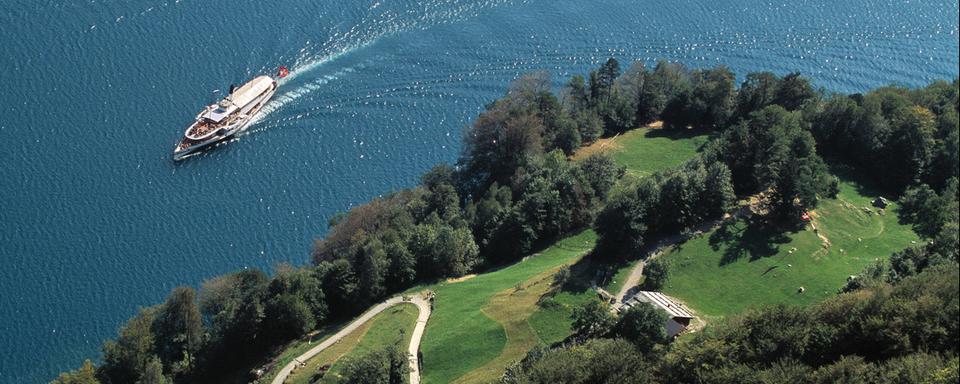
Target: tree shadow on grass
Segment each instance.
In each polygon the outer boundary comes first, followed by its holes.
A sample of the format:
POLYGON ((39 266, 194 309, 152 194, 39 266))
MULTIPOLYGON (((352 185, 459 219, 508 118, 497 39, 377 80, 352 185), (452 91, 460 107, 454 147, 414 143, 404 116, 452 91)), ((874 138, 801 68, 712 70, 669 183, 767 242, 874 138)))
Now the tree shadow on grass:
POLYGON ((665 138, 673 140, 689 139, 695 137, 703 135, 711 135, 715 132, 703 129, 665 129, 650 129, 643 135, 647 138, 665 138))
POLYGON ((762 221, 745 219, 740 221, 726 222, 709 237, 709 244, 714 251, 719 251, 721 247, 725 247, 719 265, 724 266, 745 257, 749 257, 749 262, 775 255, 779 252, 779 245, 790 242, 790 238, 785 233, 782 228, 762 221))

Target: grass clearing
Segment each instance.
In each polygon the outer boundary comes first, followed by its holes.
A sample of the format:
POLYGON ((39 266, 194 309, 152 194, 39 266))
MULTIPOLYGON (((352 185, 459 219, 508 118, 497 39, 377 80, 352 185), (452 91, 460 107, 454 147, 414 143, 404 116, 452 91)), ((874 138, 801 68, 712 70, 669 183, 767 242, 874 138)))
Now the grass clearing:
POLYGON ((822 200, 813 214, 817 232, 809 225, 803 230, 793 233, 779 233, 760 224, 743 219, 730 223, 678 246, 662 256, 670 265, 670 275, 663 291, 685 302, 700 314, 708 318, 733 315, 749 308, 775 304, 808 305, 834 295, 845 283, 847 277, 858 273, 877 259, 886 259, 893 252, 910 245, 918 237, 908 226, 899 224, 896 214, 897 204, 893 203, 882 213, 870 203, 879 193, 867 185, 844 177, 841 181, 841 190, 836 199, 822 200), (824 238, 829 240, 830 246, 825 245, 824 238), (798 293, 800 287, 804 287, 804 293, 798 293))
POLYGON ((592 281, 595 277, 600 266, 585 258, 572 266, 570 278, 547 298, 541 301, 538 309, 530 318, 529 323, 544 343, 549 344, 560 342, 571 334, 572 315, 573 309, 599 297, 592 287, 592 281))
POLYGON ((501 324, 506 334, 506 344, 498 356, 454 381, 461 384, 495 382, 511 364, 523 358, 527 352, 541 342, 540 338, 528 322, 528 320, 537 308, 537 303, 543 295, 547 293, 552 285, 554 276, 560 268, 554 268, 537 275, 523 283, 518 287, 509 288, 494 295, 482 310, 483 314, 501 324))
MULTIPOLYGON (((635 177, 644 177, 663 170, 673 168, 694 157, 712 137, 711 133, 701 130, 665 130, 660 128, 660 124, 655 123, 649 126, 632 130, 611 138, 602 139, 590 146, 579 149, 574 158, 576 160, 598 152, 609 152, 617 163, 627 168, 628 174, 635 177)), ((571 278, 562 286, 541 302, 538 309, 529 319, 529 323, 543 342, 549 344, 561 341, 571 334, 572 310, 598 297, 590 284, 596 276, 598 269, 608 267, 592 264, 586 259, 571 267, 571 278)), ((614 295, 620 290, 629 275, 633 265, 626 264, 616 266, 611 278, 600 286, 614 295)))
POLYGON ((599 152, 609 152, 616 162, 626 167, 628 172, 632 175, 640 177, 651 175, 655 172, 676 167, 697 154, 708 141, 712 138, 712 134, 703 130, 668 130, 648 127, 631 130, 612 138, 602 139, 587 147, 581 148, 573 158, 577 159, 599 152))
MULTIPOLYGON (((498 293, 511 289, 541 274, 575 262, 594 246, 596 234, 588 230, 562 240, 543 251, 507 267, 456 283, 441 283, 430 287, 436 294, 432 316, 427 326, 421 347, 423 355, 423 381, 429 383, 448 383, 491 362, 503 353, 508 344, 508 335, 502 324, 490 318, 483 311, 498 293)), ((537 308, 534 304, 528 311, 533 312, 537 308)), ((493 316, 498 312, 490 312, 493 316)))
POLYGON ((326 365, 332 365, 323 378, 318 383, 337 383, 343 368, 343 363, 346 359, 359 357, 369 352, 400 342, 404 351, 409 344, 419 311, 415 304, 404 303, 396 305, 385 310, 332 346, 306 362, 306 367, 298 369, 287 379, 287 383, 298 384, 310 384, 319 368, 326 365))

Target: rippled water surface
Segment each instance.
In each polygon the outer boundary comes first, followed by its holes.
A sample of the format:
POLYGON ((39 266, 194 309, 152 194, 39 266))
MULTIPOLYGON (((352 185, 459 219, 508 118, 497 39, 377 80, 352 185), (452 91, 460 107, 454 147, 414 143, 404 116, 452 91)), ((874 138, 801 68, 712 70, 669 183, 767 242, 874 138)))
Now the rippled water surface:
POLYGON ((456 159, 463 127, 519 73, 548 68, 559 82, 612 56, 625 60, 673 59, 695 67, 725 63, 740 75, 762 69, 782 73, 799 70, 829 91, 855 92, 891 83, 913 86, 958 75, 958 2, 901 1, 739 1, 421 0, 417 1, 95 0, 12 0, 0 5, 0 256, 0 383, 47 382, 57 373, 96 355, 100 343, 141 306, 160 302, 170 288, 248 266, 269 269, 278 262, 305 263, 312 240, 324 234, 329 216, 378 195, 411 185, 431 165, 456 159), (171 149, 194 114, 232 84, 272 70, 279 64, 292 68, 266 114, 239 138, 178 165, 171 161, 171 149))

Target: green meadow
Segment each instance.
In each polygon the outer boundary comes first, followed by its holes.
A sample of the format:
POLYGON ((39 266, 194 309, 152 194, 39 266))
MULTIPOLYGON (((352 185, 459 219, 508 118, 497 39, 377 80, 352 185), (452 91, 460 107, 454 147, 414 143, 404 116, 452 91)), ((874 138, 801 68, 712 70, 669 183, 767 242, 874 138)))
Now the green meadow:
POLYGON ((306 362, 306 367, 297 369, 285 382, 294 384, 319 383, 336 383, 340 377, 344 364, 348 359, 360 357, 369 352, 379 350, 391 345, 399 343, 405 354, 409 344, 419 311, 415 304, 399 304, 385 310, 363 325, 352 332, 342 340, 306 362), (321 379, 315 377, 319 368, 330 365, 329 369, 321 379))
POLYGON ((837 199, 823 199, 813 214, 812 224, 800 231, 783 233, 772 230, 759 223, 743 219, 730 223, 676 247, 663 256, 669 265, 669 275, 664 292, 681 300, 707 318, 740 313, 748 308, 774 304, 805 305, 815 303, 835 294, 845 283, 848 276, 857 274, 878 259, 885 260, 894 252, 909 246, 918 239, 910 227, 898 223, 895 201, 883 211, 872 206, 871 202, 880 193, 864 184, 844 177, 837 199))
POLYGON ((708 133, 698 130, 667 130, 655 128, 639 128, 620 135, 611 146, 610 153, 617 162, 626 167, 628 172, 636 176, 647 176, 659 171, 676 167, 696 155, 712 136, 708 133))
POLYGON ((523 291, 543 289, 543 281, 562 266, 574 263, 592 249, 596 236, 592 231, 585 231, 562 240, 545 250, 507 267, 458 282, 442 283, 430 287, 436 294, 433 313, 426 329, 422 344, 424 383, 443 383, 452 382, 476 369, 482 370, 462 379, 466 382, 496 380, 503 370, 484 369, 486 364, 496 360, 500 362, 522 358, 528 348, 533 332, 526 323, 525 319, 537 309, 536 300, 530 300, 529 294, 523 291), (524 305, 505 305, 492 300, 498 298, 508 298, 513 294, 524 295, 524 305), (519 344, 508 345, 509 336, 524 338, 519 344), (511 358, 498 358, 505 353, 511 358))

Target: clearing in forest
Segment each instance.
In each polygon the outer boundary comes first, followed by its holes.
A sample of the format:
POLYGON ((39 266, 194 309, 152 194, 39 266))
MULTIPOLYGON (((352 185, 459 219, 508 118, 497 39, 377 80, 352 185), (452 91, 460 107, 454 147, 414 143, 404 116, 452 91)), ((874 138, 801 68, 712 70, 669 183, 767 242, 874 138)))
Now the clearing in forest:
POLYGON ((742 312, 748 308, 774 304, 805 305, 815 303, 835 294, 845 283, 848 276, 855 275, 879 259, 884 261, 894 252, 901 250, 917 240, 917 236, 908 225, 899 224, 896 213, 898 206, 895 202, 882 211, 870 204, 879 193, 866 185, 841 177, 840 192, 836 199, 823 199, 813 214, 812 224, 800 231, 783 233, 779 230, 748 219, 739 219, 678 246, 661 257, 669 263, 669 277, 663 291, 682 300, 699 313, 708 317, 725 316, 742 312))

